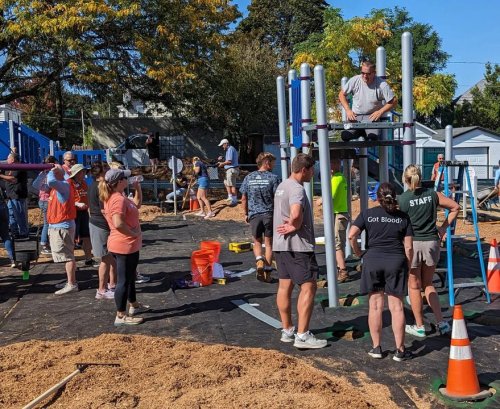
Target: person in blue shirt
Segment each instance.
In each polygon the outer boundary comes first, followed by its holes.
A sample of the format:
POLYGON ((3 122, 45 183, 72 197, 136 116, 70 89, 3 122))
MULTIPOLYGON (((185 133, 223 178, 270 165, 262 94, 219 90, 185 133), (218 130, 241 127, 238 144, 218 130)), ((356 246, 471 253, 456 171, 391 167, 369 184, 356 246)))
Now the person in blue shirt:
POLYGON ((253 249, 256 260, 257 277, 258 281, 271 282, 272 278, 271 275, 273 227, 274 196, 279 183, 278 176, 272 173, 273 168, 276 160, 275 156, 268 152, 262 152, 257 157, 257 161, 258 170, 247 175, 244 179, 240 189, 242 196, 242 205, 246 218, 246 222, 250 224, 254 243, 253 249), (265 258, 262 253, 263 236, 265 247, 265 258))
POLYGON ((227 190, 228 196, 227 200, 231 206, 236 206, 238 202, 237 195, 236 183, 236 179, 239 174, 239 170, 238 153, 234 147, 230 145, 228 139, 222 139, 218 145, 219 147, 222 146, 225 151, 225 156, 224 161, 222 156, 219 157, 218 167, 223 167, 226 171, 226 176, 224 182, 227 190))

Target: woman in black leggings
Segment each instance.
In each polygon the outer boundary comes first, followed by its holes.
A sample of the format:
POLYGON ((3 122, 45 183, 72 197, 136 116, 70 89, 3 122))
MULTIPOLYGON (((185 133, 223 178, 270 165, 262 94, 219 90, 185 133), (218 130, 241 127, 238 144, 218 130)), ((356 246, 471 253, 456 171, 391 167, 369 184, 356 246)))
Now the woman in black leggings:
POLYGON ((104 214, 109 225, 110 231, 107 246, 109 252, 113 254, 116 259, 117 283, 114 296, 117 310, 114 326, 141 324, 144 318, 134 316, 135 314, 149 310, 149 306, 143 305, 137 302, 135 284, 137 266, 139 259, 139 251, 142 245, 142 235, 140 226, 138 209, 142 202, 142 193, 139 183, 135 182, 134 187, 136 193, 134 199, 129 199, 122 194, 127 186, 127 179, 131 174, 130 170, 110 169, 106 173, 103 181, 99 181, 99 198, 104 204, 104 214), (127 299, 130 305, 127 312, 127 299))
POLYGON ((405 319, 402 300, 407 292, 407 279, 413 251, 412 242, 413 231, 408 215, 398 210, 395 189, 390 183, 382 183, 377 190, 377 199, 381 206, 364 210, 353 223, 349 233, 349 239, 354 252, 359 257, 363 257, 361 284, 361 292, 369 295, 369 310, 368 321, 373 347, 368 353, 372 358, 382 358, 381 338, 382 328, 382 314, 384 307, 384 293, 388 295, 388 303, 392 319, 392 327, 395 339, 396 349, 393 359, 397 361, 402 361, 412 357, 410 351, 406 350, 404 345, 405 331, 405 319), (357 241, 358 235, 366 229, 366 251, 363 256, 357 241))

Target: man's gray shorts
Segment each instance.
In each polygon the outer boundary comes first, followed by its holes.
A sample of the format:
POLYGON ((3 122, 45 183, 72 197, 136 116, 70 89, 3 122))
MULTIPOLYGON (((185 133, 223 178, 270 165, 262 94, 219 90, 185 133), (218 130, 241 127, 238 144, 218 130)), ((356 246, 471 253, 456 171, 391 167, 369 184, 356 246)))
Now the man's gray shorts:
POLYGON ((236 186, 236 179, 239 174, 239 168, 228 168, 226 171, 226 176, 224 182, 225 185, 231 187, 236 186))

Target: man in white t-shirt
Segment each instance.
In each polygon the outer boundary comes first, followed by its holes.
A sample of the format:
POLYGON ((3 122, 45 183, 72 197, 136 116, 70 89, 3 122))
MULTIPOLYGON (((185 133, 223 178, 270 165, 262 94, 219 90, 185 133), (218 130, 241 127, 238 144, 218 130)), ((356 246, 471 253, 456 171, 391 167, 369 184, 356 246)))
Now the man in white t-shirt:
MULTIPOLYGON (((347 118, 350 122, 362 122, 364 123, 377 122, 383 117, 385 113, 393 109, 397 104, 397 99, 386 81, 382 78, 375 75, 375 67, 373 63, 368 61, 364 61, 361 66, 361 74, 355 76, 350 79, 339 93, 339 100, 346 112, 347 118), (350 93, 352 96, 352 108, 349 104, 347 97, 350 93)), ((341 133, 342 140, 347 141, 361 137, 364 137, 369 140, 376 140, 380 139, 381 129, 365 129, 343 130, 341 133)))

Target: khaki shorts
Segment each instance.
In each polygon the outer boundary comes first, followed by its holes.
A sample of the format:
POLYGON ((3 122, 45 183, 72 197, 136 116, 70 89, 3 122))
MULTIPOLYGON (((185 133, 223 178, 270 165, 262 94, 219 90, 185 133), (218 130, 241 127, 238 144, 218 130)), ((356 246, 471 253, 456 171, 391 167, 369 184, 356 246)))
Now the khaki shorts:
POLYGON ((70 229, 54 228, 49 228, 48 234, 49 236, 49 241, 51 249, 53 262, 56 263, 66 262, 75 260, 74 253, 74 245, 75 227, 71 227, 70 229))
POLYGON ((413 240, 413 248, 414 252, 412 261, 411 268, 417 268, 424 264, 430 267, 437 266, 440 256, 440 240, 430 241, 419 241, 413 240))
POLYGON ((224 182, 225 185, 231 187, 235 187, 236 185, 236 179, 239 174, 239 169, 237 168, 230 168, 226 170, 226 176, 224 182))
POLYGON ((347 228, 349 221, 348 217, 344 214, 338 213, 335 218, 335 247, 336 251, 340 250, 345 251, 346 245, 346 236, 347 228))

